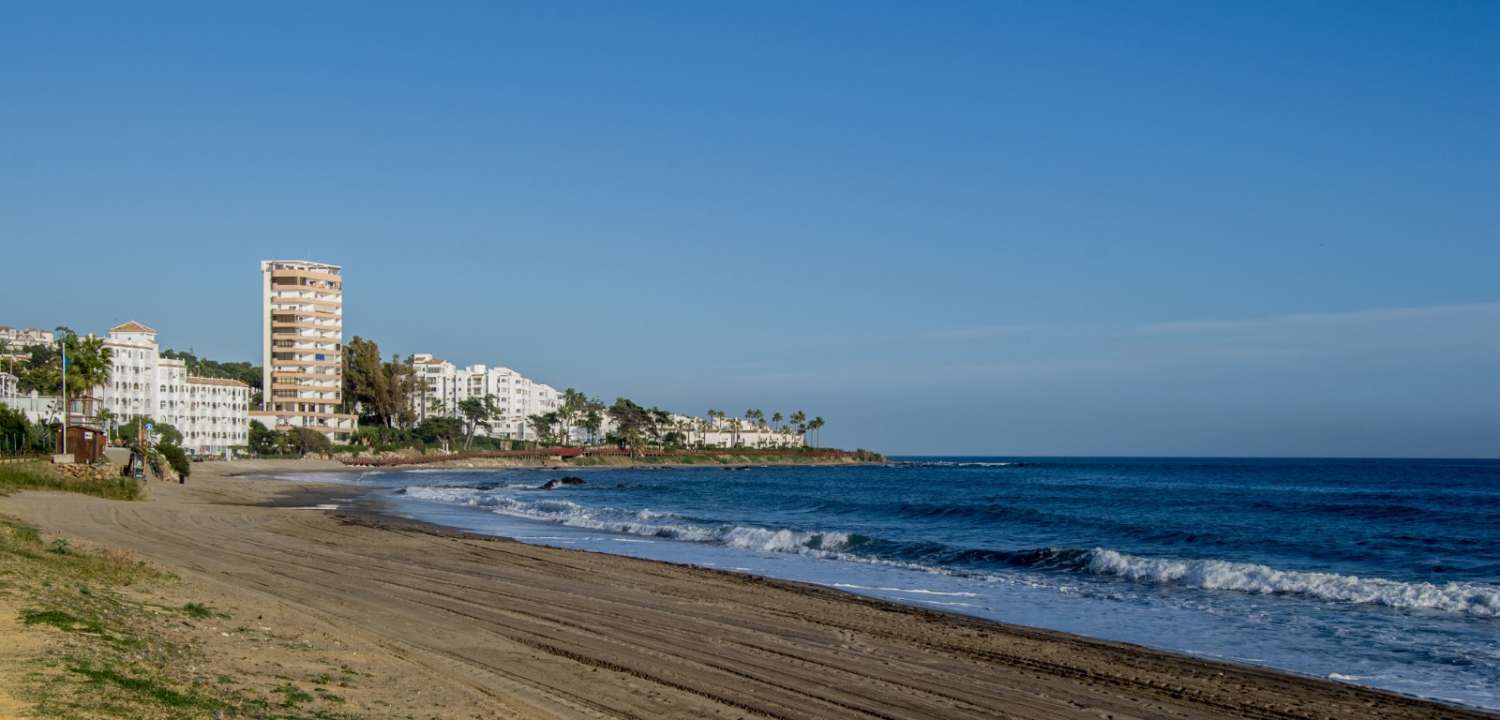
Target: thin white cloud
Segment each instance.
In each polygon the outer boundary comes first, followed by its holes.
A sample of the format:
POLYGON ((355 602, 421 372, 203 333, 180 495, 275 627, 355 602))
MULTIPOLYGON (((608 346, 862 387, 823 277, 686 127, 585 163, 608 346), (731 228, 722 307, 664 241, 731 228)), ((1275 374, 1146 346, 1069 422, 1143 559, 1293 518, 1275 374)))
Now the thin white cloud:
POLYGON ((1138 331, 1149 334, 1208 333, 1334 325, 1379 323, 1383 322, 1449 318, 1466 315, 1500 316, 1500 302, 1483 303, 1376 308, 1336 313, 1305 313, 1236 320, 1178 321, 1149 323, 1138 327, 1138 331))
POLYGON ((1254 318, 1149 322, 1137 325, 1119 324, 1005 324, 942 328, 932 331, 929 336, 934 339, 965 340, 996 338, 1028 333, 1047 333, 1073 336, 1142 335, 1177 335, 1227 333, 1241 331, 1309 328, 1321 326, 1375 324, 1398 321, 1450 319, 1471 316, 1500 319, 1500 301, 1476 303, 1401 307, 1381 307, 1342 312, 1325 312, 1297 313, 1254 318))

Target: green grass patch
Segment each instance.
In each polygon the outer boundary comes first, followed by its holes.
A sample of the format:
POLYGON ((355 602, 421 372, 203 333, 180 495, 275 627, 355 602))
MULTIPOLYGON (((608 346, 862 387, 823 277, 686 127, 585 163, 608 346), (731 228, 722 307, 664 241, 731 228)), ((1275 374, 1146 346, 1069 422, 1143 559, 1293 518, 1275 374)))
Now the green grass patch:
POLYGON ((0 517, 0 544, 17 544, 32 547, 38 547, 42 544, 39 530, 35 527, 13 519, 0 517))
POLYGON ((142 495, 142 484, 133 478, 116 477, 105 480, 86 479, 69 477, 50 466, 42 463, 0 463, 0 495, 7 495, 22 490, 48 490, 79 493, 110 499, 127 500, 139 499, 142 495))
POLYGON ((99 623, 81 618, 60 610, 40 610, 28 609, 22 611, 20 615, 21 622, 26 626, 43 625, 50 626, 65 632, 82 632, 94 634, 103 634, 103 628, 99 623))
POLYGON ((69 671, 87 678, 94 685, 112 685, 157 705, 173 709, 216 711, 224 706, 223 701, 187 692, 180 692, 169 687, 160 680, 155 678, 127 676, 109 668, 94 668, 87 664, 68 667, 69 671))
POLYGON ((205 604, 194 602, 189 602, 182 606, 181 610, 189 616, 198 619, 220 618, 225 619, 231 618, 229 614, 217 610, 205 604))
POLYGON ((310 702, 314 700, 314 696, 290 683, 287 683, 272 690, 273 693, 281 695, 282 697, 281 705, 284 707, 293 707, 310 702))

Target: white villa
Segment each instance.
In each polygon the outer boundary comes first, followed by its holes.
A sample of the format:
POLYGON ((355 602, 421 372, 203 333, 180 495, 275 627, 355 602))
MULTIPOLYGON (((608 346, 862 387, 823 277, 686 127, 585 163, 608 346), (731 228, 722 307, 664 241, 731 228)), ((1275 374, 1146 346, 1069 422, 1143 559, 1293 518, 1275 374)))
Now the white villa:
POLYGON ((247 445, 249 401, 249 386, 237 380, 188 376, 185 361, 160 357, 156 331, 134 320, 111 329, 104 343, 111 351, 113 364, 110 382, 93 392, 103 408, 112 412, 118 422, 127 422, 137 417, 172 425, 182 433, 184 449, 195 454, 222 454, 230 448, 247 445))

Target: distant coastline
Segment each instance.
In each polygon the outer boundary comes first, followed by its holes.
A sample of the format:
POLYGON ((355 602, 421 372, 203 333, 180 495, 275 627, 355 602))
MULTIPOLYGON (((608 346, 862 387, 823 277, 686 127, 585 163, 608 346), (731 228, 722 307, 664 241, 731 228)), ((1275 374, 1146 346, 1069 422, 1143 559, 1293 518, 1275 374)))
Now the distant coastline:
POLYGON ((633 453, 611 449, 544 448, 531 450, 442 453, 420 453, 409 450, 339 458, 342 464, 350 467, 391 468, 419 466, 457 468, 499 468, 680 467, 719 467, 728 468, 773 465, 779 466, 881 464, 889 462, 883 454, 865 450, 850 451, 822 449, 653 450, 633 453))

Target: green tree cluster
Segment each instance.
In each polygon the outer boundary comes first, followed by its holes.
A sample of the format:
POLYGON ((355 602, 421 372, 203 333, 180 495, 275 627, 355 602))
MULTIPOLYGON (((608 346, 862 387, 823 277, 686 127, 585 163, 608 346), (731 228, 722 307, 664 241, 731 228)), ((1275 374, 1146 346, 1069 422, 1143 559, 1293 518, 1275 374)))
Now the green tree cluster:
POLYGON ((382 361, 379 346, 375 341, 356 336, 343 348, 344 400, 347 408, 360 414, 360 423, 409 430, 414 426, 413 396, 419 391, 418 380, 410 358, 404 363, 394 354, 388 362, 382 361))
POLYGON ((481 427, 489 431, 492 427, 492 421, 501 413, 495 402, 494 396, 488 394, 480 398, 474 397, 466 398, 458 403, 458 409, 464 421, 466 438, 464 448, 468 449, 472 443, 476 430, 481 427))
POLYGON ((331 454, 333 450, 332 442, 325 434, 309 428, 290 428, 285 431, 273 431, 257 420, 251 420, 247 433, 247 443, 251 452, 258 456, 274 456, 316 454, 326 456, 331 454))
POLYGON ((25 455, 48 454, 55 450, 56 441, 54 429, 42 423, 30 423, 24 414, 5 405, 0 405, 0 455, 25 455))
POLYGON ((626 398, 620 397, 608 409, 608 415, 615 425, 615 431, 612 439, 618 446, 631 450, 633 455, 650 446, 663 446, 667 444, 668 435, 675 432, 671 422, 671 413, 657 407, 646 408, 626 398))

